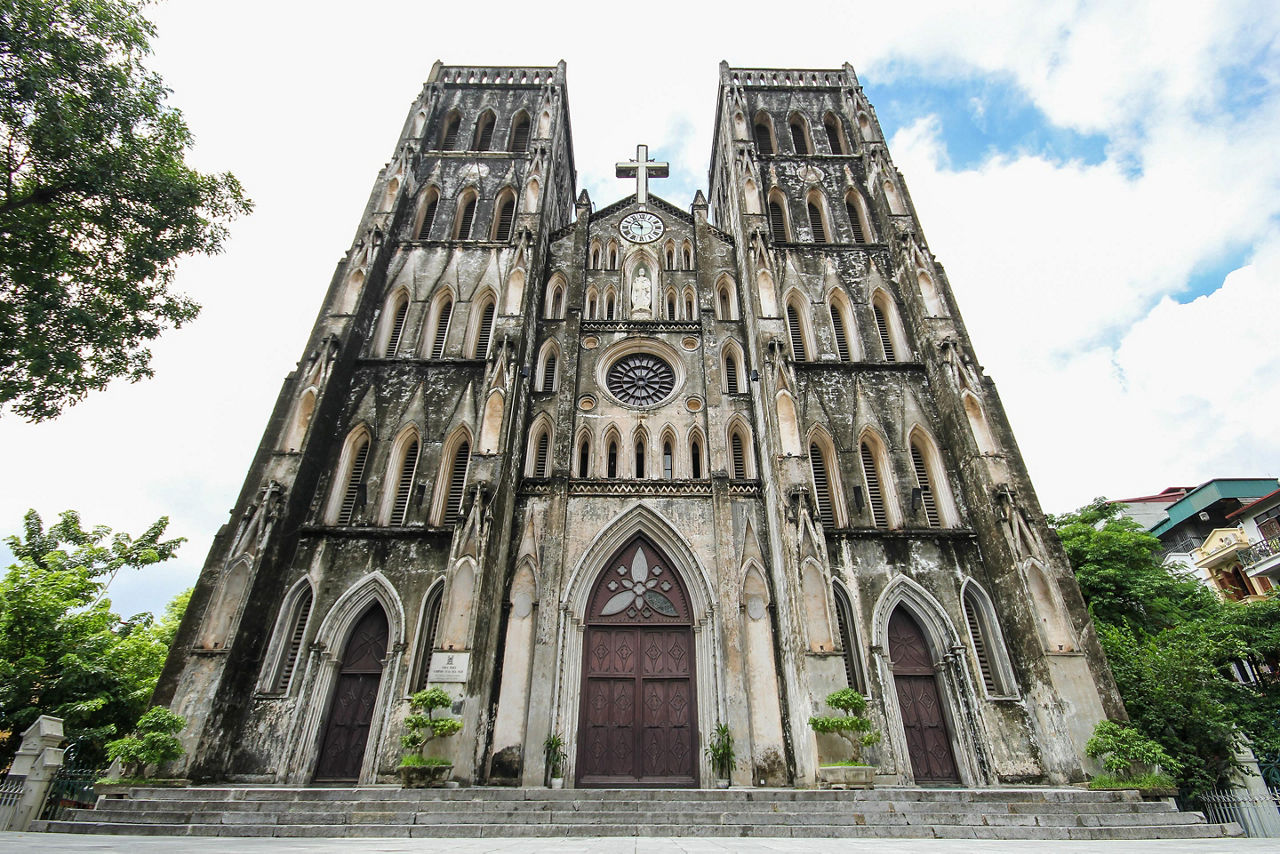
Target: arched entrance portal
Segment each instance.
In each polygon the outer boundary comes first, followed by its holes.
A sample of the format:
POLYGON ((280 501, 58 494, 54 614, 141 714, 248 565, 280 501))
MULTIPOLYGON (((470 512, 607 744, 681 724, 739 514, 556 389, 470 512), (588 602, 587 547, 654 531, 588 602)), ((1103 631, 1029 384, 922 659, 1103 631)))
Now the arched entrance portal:
POLYGON ((385 610, 375 601, 356 623, 346 644, 330 706, 315 775, 315 781, 355 781, 359 778, 388 644, 389 628, 385 610))
POLYGON ((959 776, 951 745, 951 739, 940 699, 937 676, 929 646, 918 623, 906 609, 900 606, 893 612, 888 625, 888 644, 899 707, 914 778, 917 783, 960 783, 959 776))
POLYGON ((637 534, 609 560, 596 582, 587 606, 576 778, 578 786, 639 786, 692 787, 697 785, 697 737, 694 647, 688 594, 679 576, 665 556, 645 537, 637 534))

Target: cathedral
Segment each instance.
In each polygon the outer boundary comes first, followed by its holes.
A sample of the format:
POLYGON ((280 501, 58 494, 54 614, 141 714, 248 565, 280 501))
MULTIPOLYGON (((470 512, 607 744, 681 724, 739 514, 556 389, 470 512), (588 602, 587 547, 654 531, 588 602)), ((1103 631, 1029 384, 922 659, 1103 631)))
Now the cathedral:
POLYGON ((703 787, 715 779, 704 748, 722 723, 738 747, 733 785, 817 787, 821 765, 849 758, 841 740, 810 729, 833 690, 860 691, 881 740, 866 751, 880 786, 1061 783, 1085 778, 1084 744, 1098 720, 1126 716, 1064 552, 1047 526, 994 386, 977 360, 942 265, 935 259, 852 66, 820 71, 721 67, 707 190, 677 205, 659 196, 669 165, 643 145, 616 164, 627 196, 598 207, 577 185, 564 62, 548 68, 433 66, 375 183, 352 243, 335 271, 297 368, 286 377, 230 520, 217 535, 155 694, 186 720, 184 775, 203 782, 364 784, 395 781, 410 694, 429 686, 447 690, 462 731, 432 744, 462 785, 546 786, 545 739, 558 734, 567 748, 567 787, 703 787))

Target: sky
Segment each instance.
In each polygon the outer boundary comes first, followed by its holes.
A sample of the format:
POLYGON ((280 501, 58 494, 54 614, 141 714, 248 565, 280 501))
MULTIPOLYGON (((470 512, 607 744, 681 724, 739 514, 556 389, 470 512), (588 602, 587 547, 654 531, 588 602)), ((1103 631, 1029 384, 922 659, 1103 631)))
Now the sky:
POLYGON ((155 610, 194 582, 218 527, 226 523, 283 381, 297 363, 336 265, 350 246, 377 173, 391 157, 403 122, 433 64, 544 66, 565 59, 578 183, 601 208, 634 189, 612 172, 642 142, 672 170, 650 190, 684 209, 706 184, 720 59, 738 67, 833 68, 851 62, 878 116, 933 253, 945 268, 980 360, 995 381, 1045 511, 1062 513, 1101 495, 1124 498, 1219 477, 1278 476, 1280 261, 1280 6, 1272 2, 885 2, 584 4, 367 2, 170 2, 148 10, 159 29, 149 66, 161 73, 197 139, 188 161, 203 172, 233 171, 256 203, 255 213, 236 222, 224 254, 182 260, 174 286, 204 305, 200 318, 154 343, 154 379, 110 386, 42 425, 0 414, 6 488, 0 491, 0 532, 17 532, 28 507, 50 522, 64 509, 77 508, 85 521, 138 535, 161 514, 187 542, 172 562, 116 578, 110 595, 118 613, 155 610))

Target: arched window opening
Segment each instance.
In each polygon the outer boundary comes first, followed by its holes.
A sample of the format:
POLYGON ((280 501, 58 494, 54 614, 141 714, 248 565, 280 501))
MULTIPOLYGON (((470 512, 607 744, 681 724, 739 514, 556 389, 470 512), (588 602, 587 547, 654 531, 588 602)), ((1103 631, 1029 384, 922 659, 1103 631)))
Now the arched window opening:
POLYGON ((352 456, 352 462, 341 504, 337 524, 342 525, 351 525, 355 509, 359 505, 364 504, 364 477, 370 449, 370 441, 366 434, 360 438, 352 456))
POLYGON ((912 441, 910 448, 911 456, 918 489, 920 490, 921 503, 925 512, 928 527, 940 527, 941 523, 937 503, 930 480, 924 456, 917 441, 912 441))
POLYGON ((586 311, 586 319, 597 319, 597 295, 594 289, 588 292, 586 311))
POLYGON ((685 319, 691 321, 696 320, 694 307, 695 303, 693 295, 691 291, 686 291, 684 297, 685 319))
POLYGON ((446 341, 453 305, 452 299, 446 297, 440 304, 434 329, 430 353, 430 358, 435 359, 442 358, 446 341))
POLYGON ((511 238, 515 207, 514 194, 504 193, 499 202, 497 215, 495 219, 494 236, 494 242, 508 242, 511 238))
POLYGON ((785 242, 789 240, 787 231, 786 222, 783 206, 779 198, 771 195, 768 206, 771 235, 774 242, 785 242))
POLYGON ((725 392, 735 394, 740 392, 739 383, 739 375, 736 354, 731 351, 726 351, 725 358, 725 392))
POLYGON ((824 119, 824 128, 831 152, 838 155, 846 154, 838 119, 831 113, 827 113, 824 119))
POLYGON ((421 224, 418 231, 417 240, 422 241, 430 239, 430 233, 437 211, 439 200, 439 193, 433 189, 428 194, 421 224))
POLYGON ((608 257, 609 269, 614 270, 618 269, 618 247, 616 242, 611 240, 608 246, 608 257))
POLYGON ((583 478, 588 477, 590 466, 590 444, 588 438, 584 436, 580 441, 579 445, 578 462, 578 477, 583 478))
POLYGON ((691 477, 695 479, 701 479, 703 475, 702 443, 695 437, 690 444, 690 453, 691 477))
POLYGON ((557 286, 553 292, 550 310, 550 317, 553 319, 561 319, 563 316, 563 289, 557 286))
POLYGON ((851 361, 846 328, 842 308, 832 302, 829 307, 836 346, 838 359, 843 362, 851 361))
POLYGON ((673 479, 674 471, 674 459, 671 441, 667 440, 663 444, 662 460, 663 462, 663 478, 668 481, 673 479))
POLYGON ((391 324, 385 349, 383 354, 384 358, 393 358, 398 351, 405 324, 408 307, 408 296, 403 296, 397 302, 391 324))
POLYGON ((520 113, 514 121, 510 138, 509 150, 514 153, 523 153, 527 151, 530 137, 530 121, 527 115, 520 113))
POLYGON ((611 439, 608 444, 607 453, 607 477, 615 480, 618 476, 618 450, 616 440, 611 439))
POLYGON ((731 318, 731 304, 729 294, 727 288, 722 287, 718 293, 720 313, 719 319, 723 320, 727 320, 731 318))
POLYGON ((999 630, 994 618, 994 613, 984 592, 979 590, 975 584, 971 582, 966 585, 963 599, 966 620, 983 684, 989 696, 1009 696, 1015 693, 1013 683, 1007 663, 999 630))
POLYGON ((419 453, 419 441, 414 437, 405 448, 399 471, 395 495, 390 517, 390 524, 402 526, 406 524, 409 505, 419 453))
POLYGON ((742 434, 736 430, 731 435, 731 457, 730 461, 731 465, 730 478, 737 480, 746 479, 748 475, 746 452, 746 446, 742 434))
POLYGON ((309 585, 307 585, 294 604, 291 619, 284 624, 289 632, 280 659, 279 669, 271 687, 272 692, 282 694, 287 692, 302 646, 313 601, 313 595, 309 585))
POLYGON ((443 584, 435 584, 428 594, 420 627, 419 650, 416 672, 413 681, 413 690, 418 691, 426 687, 428 681, 431 655, 435 647, 435 641, 439 626, 442 601, 443 584))
POLYGON ((556 390, 558 361, 556 350, 553 348, 548 351, 543 365, 541 386, 539 390, 543 392, 550 392, 556 390))
POLYGON ((634 441, 634 478, 641 479, 645 477, 646 443, 642 435, 637 435, 634 441))
POLYGON ((495 311, 495 304, 491 298, 484 303, 477 329, 474 358, 479 359, 487 359, 488 355, 495 311))
POLYGON ((887 320, 880 304, 873 304, 873 311, 878 333, 882 346, 886 362, 896 362, 896 356, 889 330, 887 320))
POLYGON ((668 242, 665 248, 665 253, 666 269, 671 270, 675 270, 675 259, 676 257, 674 244, 668 242))
POLYGON ((307 433, 310 421, 313 415, 317 399, 317 393, 315 389, 309 388, 302 394, 297 405, 292 426, 285 444, 285 451, 292 452, 300 450, 307 433))
POLYGON ((615 320, 615 294, 611 291, 607 294, 606 313, 606 319, 611 320, 615 320))
POLYGON ((814 201, 810 200, 807 204, 807 210, 813 237, 813 242, 821 244, 827 242, 826 230, 820 206, 814 201))
POLYGON ((764 155, 770 155, 774 154, 774 148, 772 140, 772 132, 767 117, 760 115, 756 120, 753 127, 754 137, 758 153, 764 155))
POLYGON ((846 209, 854 242, 858 244, 862 244, 867 242, 862 222, 861 213, 859 207, 852 196, 847 196, 845 200, 846 209))
POLYGON ((549 472, 548 466, 549 460, 549 444, 550 440, 549 431, 545 429, 540 433, 537 443, 532 475, 535 477, 549 477, 549 472))
POLYGON ((447 527, 456 524, 460 514, 470 453, 469 442, 464 440, 457 448, 452 462, 444 505, 443 525, 447 527))
POLYGON ((667 320, 677 320, 677 306, 675 290, 668 290, 665 304, 667 320))
POLYGON ((682 254, 682 269, 687 270, 693 270, 692 246, 687 242, 682 245, 681 256, 682 254))
POLYGON ((590 256, 590 263, 591 269, 600 269, 601 257, 601 252, 598 244, 593 243, 591 247, 590 256))
POLYGON ((867 490, 867 500, 872 512, 874 526, 878 528, 888 528, 888 521, 881 481, 874 454, 866 441, 860 445, 860 453, 865 483, 867 490))
POLYGON ((811 148, 809 144, 808 135, 802 118, 797 114, 793 114, 789 122, 789 127, 792 141, 796 154, 801 155, 808 155, 812 154, 811 148))
POLYGON ((454 240, 470 240, 476 210, 477 200, 475 194, 466 194, 459 207, 455 225, 454 240))
POLYGON ((836 607, 837 626, 843 651, 843 659, 848 687, 865 694, 865 684, 858 654, 859 648, 851 603, 847 593, 840 584, 832 582, 833 591, 836 607))
POLYGON ((445 151, 454 150, 457 148, 461 118, 455 110, 447 118, 441 136, 440 149, 445 151))
POLYGON ((495 117, 492 112, 487 111, 480 116, 476 127, 473 150, 478 151, 489 151, 492 144, 495 124, 495 117))
POLYGON ((786 309, 788 328, 794 359, 798 362, 807 362, 807 352, 804 337, 802 323, 799 312, 794 302, 788 302, 786 309))
POLYGON ((815 494, 818 510, 818 514, 824 528, 831 529, 835 527, 835 520, 833 510, 833 501, 828 474, 827 462, 821 448, 815 443, 811 443, 809 450, 809 457, 815 489, 815 494))

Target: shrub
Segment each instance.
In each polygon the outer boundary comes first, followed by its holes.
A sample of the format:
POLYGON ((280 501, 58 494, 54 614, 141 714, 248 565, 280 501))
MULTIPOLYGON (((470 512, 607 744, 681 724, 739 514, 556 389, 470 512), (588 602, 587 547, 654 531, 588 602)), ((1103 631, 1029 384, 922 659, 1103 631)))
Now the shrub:
POLYGON ((145 776, 146 768, 179 758, 186 752, 176 734, 182 730, 186 722, 184 718, 163 707, 154 707, 140 717, 133 735, 107 743, 107 755, 122 764, 124 778, 141 778, 145 776))
POLYGON ((872 721, 863 715, 866 709, 867 702, 864 696, 851 688, 847 688, 834 692, 826 697, 826 703, 834 709, 846 714, 835 716, 815 716, 810 718, 809 725, 815 732, 839 735, 849 743, 851 750, 851 761, 839 764, 860 765, 867 764, 860 761, 862 748, 878 743, 882 735, 874 730, 872 721))

